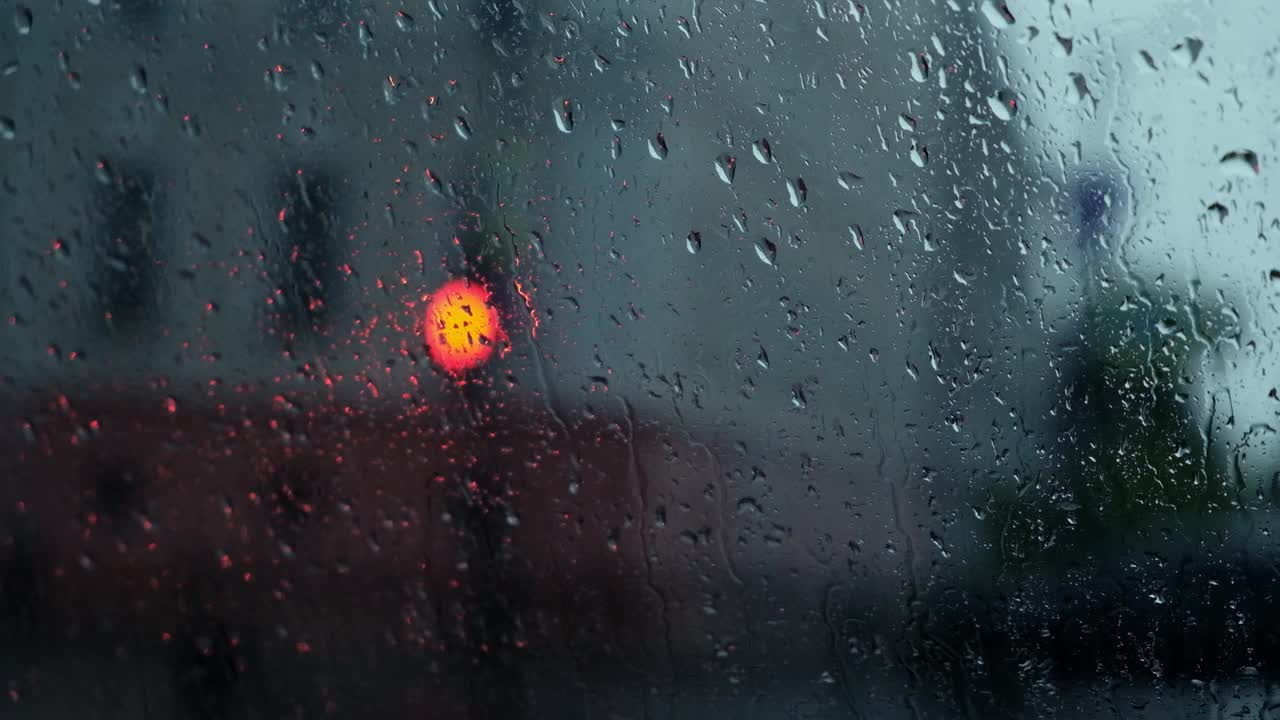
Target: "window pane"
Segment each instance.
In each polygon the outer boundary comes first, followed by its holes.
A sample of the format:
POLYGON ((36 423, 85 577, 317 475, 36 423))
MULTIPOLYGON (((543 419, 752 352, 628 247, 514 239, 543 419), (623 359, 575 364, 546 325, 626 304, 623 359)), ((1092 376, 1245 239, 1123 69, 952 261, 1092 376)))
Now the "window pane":
POLYGON ((780 717, 835 718, 1263 716, 1274 709, 1277 577, 1271 528, 1280 476, 1273 353, 1280 276, 1270 160, 1276 152, 1275 46, 1266 3, 808 0, 584 3, 519 0, 27 1, 0 3, 0 171, 0 706, 16 717, 780 717))

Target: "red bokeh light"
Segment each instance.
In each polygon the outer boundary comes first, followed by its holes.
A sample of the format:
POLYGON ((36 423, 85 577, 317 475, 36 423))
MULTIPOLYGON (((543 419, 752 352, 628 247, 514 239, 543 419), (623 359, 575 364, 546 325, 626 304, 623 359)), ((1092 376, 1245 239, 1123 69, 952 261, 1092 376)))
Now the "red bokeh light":
POLYGON ((490 305, 490 292, 485 285, 475 280, 455 279, 444 283, 431 297, 426 310, 424 333, 430 356, 437 365, 455 375, 484 364, 493 353, 495 344, 500 341, 502 334, 501 322, 496 309, 490 305))

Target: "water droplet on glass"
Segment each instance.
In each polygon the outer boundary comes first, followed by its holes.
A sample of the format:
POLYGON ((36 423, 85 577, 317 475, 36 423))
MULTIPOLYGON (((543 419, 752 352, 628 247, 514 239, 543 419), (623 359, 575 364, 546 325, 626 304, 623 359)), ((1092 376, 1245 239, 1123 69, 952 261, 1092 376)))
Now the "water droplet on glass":
POLYGON ((1202 49, 1204 44, 1201 40, 1194 38, 1187 38, 1173 47, 1171 52, 1174 61, 1182 67, 1188 67, 1196 62, 1202 49))
POLYGON ((804 205, 807 199, 807 188, 802 178, 796 178, 795 180, 787 179, 786 186, 790 202, 795 208, 804 205))
POLYGON ((926 82, 929 72, 929 61, 928 54, 923 52, 912 52, 908 54, 908 59, 910 63, 910 74, 913 80, 919 83, 926 82))
POLYGON ((424 170, 424 180, 429 190, 436 195, 443 195, 442 184, 438 176, 436 176, 430 169, 424 170))
POLYGON ((14 120, 6 116, 0 116, 0 139, 11 141, 16 138, 16 126, 14 120))
POLYGON ((403 84, 396 76, 389 76, 384 80, 383 90, 385 102, 389 105, 393 105, 397 104, 402 95, 404 90, 403 84))
POLYGON ((31 31, 33 23, 33 15, 31 10, 24 5, 18 5, 15 10, 14 17, 14 26, 19 35, 28 35, 31 31))
POLYGON ((862 230, 858 224, 852 224, 854 225, 849 225, 847 229, 854 244, 859 250, 863 250, 865 247, 865 237, 862 230))
POLYGON ((1153 72, 1159 70, 1154 58, 1150 52, 1146 50, 1138 50, 1134 56, 1134 61, 1140 70, 1146 72, 1153 72))
POLYGON ((407 32, 413 30, 415 25, 414 18, 409 14, 399 9, 396 13, 396 23, 399 30, 407 32))
POLYGON ((792 391, 792 396, 791 400, 793 407, 799 409, 807 408, 807 400, 802 386, 798 385, 794 385, 792 391))
POLYGON ((660 160, 665 159, 668 154, 668 149, 663 134, 659 132, 655 137, 649 140, 648 146, 649 152, 652 158, 660 160))
POLYGON ((454 127, 457 134, 462 140, 468 140, 471 138, 472 134, 468 124, 464 117, 460 116, 456 118, 454 127))
POLYGON ((543 237, 538 231, 530 230, 527 236, 528 241, 530 245, 535 251, 539 257, 546 257, 543 239, 543 237))
POLYGON ((1259 159, 1252 150, 1232 151, 1221 157, 1219 167, 1224 175, 1239 177, 1257 175, 1260 171, 1259 159))
POLYGON ((728 154, 723 154, 716 158, 714 165, 717 175, 721 181, 727 184, 732 184, 734 180, 736 168, 736 158, 728 154))
POLYGON ((571 107, 572 103, 569 99, 563 99, 555 109, 554 113, 556 125, 560 132, 567 134, 572 133, 574 125, 574 120, 571 107))
POLYGON ((145 68, 137 65, 130 73, 130 84, 134 92, 140 95, 148 93, 148 87, 147 74, 145 68))
POLYGON ((1068 90, 1067 101, 1070 104, 1078 104, 1091 95, 1088 85, 1087 79, 1082 75, 1078 73, 1070 73, 1071 86, 1068 90))
POLYGON ((1054 37, 1057 42, 1057 47, 1053 50, 1056 57, 1069 57, 1072 53, 1074 45, 1073 39, 1069 37, 1064 37, 1055 33, 1054 37))
POLYGON ((912 162, 918 167, 922 168, 928 163, 928 152, 927 147, 913 143, 909 154, 912 162))
POLYGON ((987 98, 988 105, 993 114, 999 119, 1003 121, 1009 121, 1016 114, 1017 108, 1017 100, 1015 95, 1011 92, 1007 90, 1001 90, 996 94, 987 98))
POLYGON ((94 171, 95 177, 101 185, 108 185, 112 183, 114 178, 113 172, 111 166, 105 158, 99 158, 95 164, 94 171))
POLYGON ((695 231, 694 232, 690 232, 686 239, 686 248, 690 254, 696 254, 701 250, 702 244, 701 234, 695 231))
POLYGON ((861 183, 862 178, 849 171, 840 171, 837 176, 837 181, 840 187, 846 190, 850 190, 855 186, 861 183))
POLYGON ((998 0, 983 0, 981 8, 984 16, 996 29, 1004 29, 1012 26, 1015 22, 1015 18, 1005 3, 998 0))
POLYGON ((753 143, 753 155, 761 164, 768 164, 772 162, 772 155, 770 143, 767 139, 763 138, 753 143))
POLYGON ((775 244, 766 238, 762 238, 755 246, 755 251, 759 260, 772 267, 775 263, 777 252, 777 248, 775 244))

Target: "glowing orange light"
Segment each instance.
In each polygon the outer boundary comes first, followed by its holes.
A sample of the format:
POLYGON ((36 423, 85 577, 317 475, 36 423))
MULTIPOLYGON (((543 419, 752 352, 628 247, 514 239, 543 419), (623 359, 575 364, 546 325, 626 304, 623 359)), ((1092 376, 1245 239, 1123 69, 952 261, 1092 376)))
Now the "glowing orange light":
POLYGON ((488 360, 501 336, 500 320, 494 308, 489 305, 489 291, 482 283, 464 279, 447 281, 432 296, 427 308, 425 323, 425 338, 431 357, 440 367, 452 373, 459 373, 479 366, 488 360))

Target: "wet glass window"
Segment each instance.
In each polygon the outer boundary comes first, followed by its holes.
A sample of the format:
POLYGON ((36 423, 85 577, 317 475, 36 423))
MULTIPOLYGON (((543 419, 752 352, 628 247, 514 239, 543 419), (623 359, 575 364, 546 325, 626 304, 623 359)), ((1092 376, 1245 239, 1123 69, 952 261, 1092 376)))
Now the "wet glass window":
POLYGON ((685 0, 0 0, 0 718, 454 718, 1268 718, 1280 705, 1280 548, 1273 535, 1280 495, 1276 339, 1280 334, 1277 40, 1262 0, 685 0))

